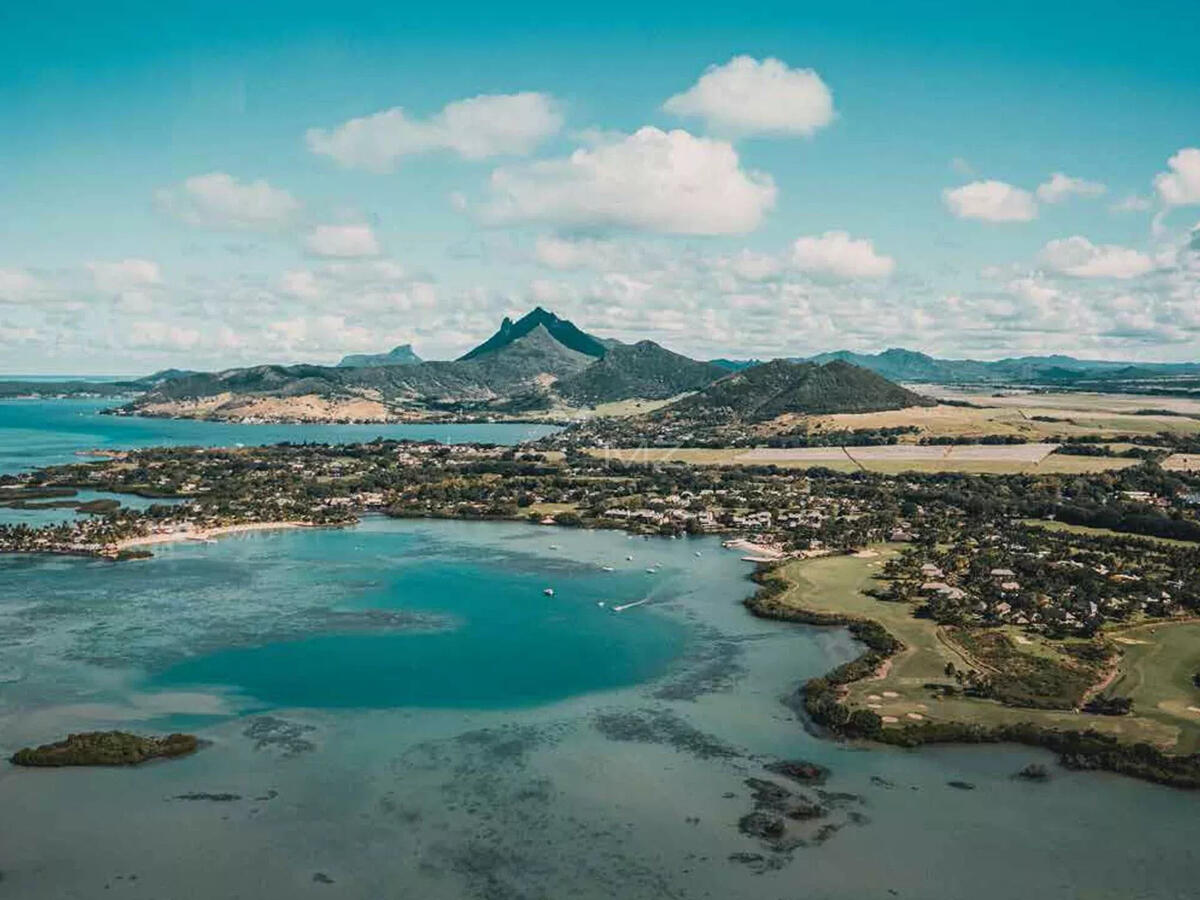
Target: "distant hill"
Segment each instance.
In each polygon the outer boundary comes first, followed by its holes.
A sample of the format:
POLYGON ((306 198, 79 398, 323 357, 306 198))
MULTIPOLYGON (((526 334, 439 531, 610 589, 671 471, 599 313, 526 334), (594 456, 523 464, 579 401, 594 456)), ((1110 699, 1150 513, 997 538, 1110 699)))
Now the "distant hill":
POLYGON ((743 360, 738 360, 722 358, 718 358, 709 361, 710 363, 730 372, 738 371, 755 366, 759 365, 763 362, 757 359, 743 360))
POLYGON ((869 369, 891 380, 946 384, 983 383, 1035 384, 1042 385, 1066 384, 1083 380, 1119 380, 1200 373, 1200 364, 1187 363, 1171 364, 1159 363, 1141 364, 1113 361, 1083 360, 1063 355, 1017 357, 991 361, 939 359, 916 351, 894 348, 875 354, 864 354, 843 350, 795 360, 819 363, 839 360, 869 369))
POLYGON ((694 360, 668 350, 647 339, 631 345, 622 344, 609 347, 603 357, 578 373, 554 384, 555 393, 574 406, 593 405, 630 398, 651 399, 665 399, 684 393, 701 389, 725 375, 726 371, 717 365, 694 360))
POLYGON ((344 356, 338 364, 338 368, 354 368, 403 365, 416 365, 423 361, 414 351, 411 344, 404 344, 396 347, 387 353, 369 354, 356 354, 344 356))
POLYGON ((870 412, 922 405, 932 405, 932 401, 902 387, 867 369, 837 360, 822 365, 777 360, 728 375, 698 392, 652 414, 661 418, 707 425, 766 422, 784 414, 823 414, 870 412))
POLYGON ((498 331, 489 339, 462 356, 458 361, 466 361, 497 352, 517 340, 539 328, 544 328, 553 339, 567 348, 597 359, 605 355, 606 349, 604 342, 578 329, 574 324, 547 311, 539 306, 514 323, 509 317, 504 318, 498 331))

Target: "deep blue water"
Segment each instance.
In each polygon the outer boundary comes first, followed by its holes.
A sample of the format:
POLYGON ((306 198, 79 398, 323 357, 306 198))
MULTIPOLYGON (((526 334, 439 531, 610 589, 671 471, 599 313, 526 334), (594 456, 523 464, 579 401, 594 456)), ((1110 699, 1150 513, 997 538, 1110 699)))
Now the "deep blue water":
POLYGON ((382 437, 400 439, 436 440, 446 443, 486 442, 511 445, 558 431, 553 425, 502 424, 276 425, 232 424, 185 420, 109 416, 99 415, 100 411, 118 404, 114 400, 69 399, 65 400, 0 400, 0 473, 24 471, 41 466, 79 461, 77 451, 91 449, 123 449, 168 445, 220 446, 273 444, 286 441, 299 442, 355 443, 382 437))

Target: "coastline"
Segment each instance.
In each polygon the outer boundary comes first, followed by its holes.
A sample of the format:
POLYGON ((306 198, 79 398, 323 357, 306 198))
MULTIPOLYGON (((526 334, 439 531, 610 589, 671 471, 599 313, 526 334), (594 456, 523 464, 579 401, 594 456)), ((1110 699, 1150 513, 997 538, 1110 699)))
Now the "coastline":
POLYGON ((760 564, 751 577, 760 587, 742 603, 756 617, 821 627, 844 627, 867 647, 857 657, 800 685, 791 696, 790 705, 834 737, 912 749, 927 744, 1017 743, 1057 752, 1060 764, 1069 769, 1106 771, 1181 789, 1200 789, 1200 754, 1172 754, 1146 742, 1129 742, 1089 729, 1056 729, 1031 722, 991 726, 965 721, 907 723, 898 728, 886 728, 877 714, 867 709, 852 710, 843 702, 851 684, 876 677, 906 646, 876 620, 844 614, 833 614, 780 603, 777 598, 787 590, 790 583, 776 572, 781 563, 760 564))
POLYGON ((160 533, 124 539, 105 547, 105 552, 120 552, 134 548, 186 541, 209 541, 221 536, 258 531, 279 530, 307 527, 330 527, 299 521, 272 521, 268 522, 255 522, 160 533))

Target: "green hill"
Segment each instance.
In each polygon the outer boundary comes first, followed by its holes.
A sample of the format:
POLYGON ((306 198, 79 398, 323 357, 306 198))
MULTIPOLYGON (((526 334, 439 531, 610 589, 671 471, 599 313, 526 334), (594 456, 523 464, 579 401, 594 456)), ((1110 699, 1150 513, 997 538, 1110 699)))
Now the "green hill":
POLYGON ((647 339, 631 345, 621 344, 609 347, 605 356, 577 374, 560 381, 554 386, 557 394, 572 405, 589 406, 630 398, 649 399, 665 399, 705 387, 726 374, 725 370, 714 364, 694 360, 668 350, 647 339))
POLYGON ((776 360, 723 377, 704 389, 652 414, 665 419, 703 424, 763 423, 784 414, 823 414, 869 412, 933 404, 930 400, 891 382, 870 370, 837 360, 823 365, 776 360))

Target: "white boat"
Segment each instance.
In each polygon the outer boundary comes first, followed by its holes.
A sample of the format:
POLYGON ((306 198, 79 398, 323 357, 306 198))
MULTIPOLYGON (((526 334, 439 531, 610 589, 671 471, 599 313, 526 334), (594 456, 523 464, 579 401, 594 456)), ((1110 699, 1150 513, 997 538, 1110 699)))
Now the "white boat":
POLYGON ((614 567, 612 566, 606 565, 602 567, 602 571, 610 572, 614 571, 614 567))
POLYGON ((552 597, 556 594, 553 588, 545 588, 543 592, 546 596, 552 597))
POLYGON ((612 610, 619 613, 631 608, 641 605, 648 602, 649 598, 648 597, 625 604, 612 607, 612 610))
POLYGON ((556 550, 560 549, 560 546, 556 544, 552 544, 548 546, 552 550, 556 550))
POLYGON ((632 561, 634 556, 630 555, 626 557, 627 562, 628 561, 632 561))
POLYGON ((703 554, 699 551, 695 551, 694 555, 697 557, 701 557, 702 555, 703 554))
POLYGON ((653 568, 647 568, 645 571, 648 573, 653 574, 657 574, 657 569, 653 568))
POLYGON ((597 602, 598 607, 604 607, 606 604, 606 602, 602 600, 597 602))

